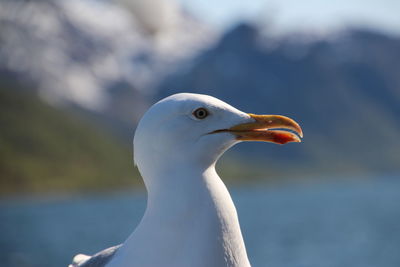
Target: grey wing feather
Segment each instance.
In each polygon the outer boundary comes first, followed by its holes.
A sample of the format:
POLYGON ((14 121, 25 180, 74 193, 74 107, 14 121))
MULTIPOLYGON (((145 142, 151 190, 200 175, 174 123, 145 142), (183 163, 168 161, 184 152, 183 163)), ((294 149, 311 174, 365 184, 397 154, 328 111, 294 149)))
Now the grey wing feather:
POLYGON ((105 267, 107 263, 111 260, 117 251, 122 245, 121 243, 120 245, 114 246, 103 250, 97 253, 81 265, 78 266, 80 267, 105 267))

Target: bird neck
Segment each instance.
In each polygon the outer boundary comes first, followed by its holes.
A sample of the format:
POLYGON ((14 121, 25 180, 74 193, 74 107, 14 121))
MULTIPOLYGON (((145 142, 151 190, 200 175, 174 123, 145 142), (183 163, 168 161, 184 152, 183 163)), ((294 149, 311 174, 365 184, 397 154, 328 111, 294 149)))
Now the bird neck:
POLYGON ((142 261, 142 266, 245 266, 249 265, 236 211, 235 207, 227 189, 217 174, 213 165, 206 169, 197 168, 193 166, 181 168, 179 172, 170 172, 164 173, 164 177, 159 177, 159 183, 152 183, 148 190, 148 200, 146 212, 140 224, 124 245, 125 254, 134 255, 136 263, 142 261))
MULTIPOLYGON (((145 179, 145 182, 148 195, 147 212, 157 211, 157 214, 161 214, 165 212, 158 213, 158 209, 162 209, 166 204, 170 208, 186 207, 190 208, 197 205, 206 198, 209 198, 209 191, 214 187, 224 185, 216 173, 214 165, 204 168, 194 165, 182 164, 180 169, 164 169, 160 175, 156 178, 145 179), (221 184, 215 184, 214 179, 218 179, 221 184)), ((169 211, 168 215, 176 216, 178 214, 171 214, 169 211)), ((228 195, 230 194, 226 191, 228 195)))

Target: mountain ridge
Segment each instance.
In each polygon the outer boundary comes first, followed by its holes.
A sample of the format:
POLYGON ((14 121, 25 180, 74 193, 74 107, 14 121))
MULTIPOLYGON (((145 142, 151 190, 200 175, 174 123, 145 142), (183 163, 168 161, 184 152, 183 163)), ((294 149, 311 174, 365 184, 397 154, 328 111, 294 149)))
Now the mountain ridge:
POLYGON ((178 72, 166 79, 159 89, 158 99, 174 93, 185 91, 214 95, 243 110, 254 113, 266 113, 288 115, 301 123, 305 134, 302 144, 288 147, 269 147, 269 153, 262 152, 266 147, 249 144, 242 151, 272 162, 292 162, 314 168, 341 170, 389 171, 399 170, 400 162, 399 150, 400 124, 396 118, 400 115, 400 78, 398 74, 400 69, 400 40, 383 34, 357 29, 344 32, 329 40, 311 40, 307 43, 303 39, 283 38, 279 40, 271 40, 262 36, 258 28, 249 24, 240 24, 225 35, 217 45, 195 59, 195 63, 189 70, 178 72))

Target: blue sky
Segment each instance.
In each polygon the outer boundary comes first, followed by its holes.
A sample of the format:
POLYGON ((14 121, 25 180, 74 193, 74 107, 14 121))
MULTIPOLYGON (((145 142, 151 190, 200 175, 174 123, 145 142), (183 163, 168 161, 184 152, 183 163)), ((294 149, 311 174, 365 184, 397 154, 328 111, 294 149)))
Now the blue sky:
POLYGON ((176 0, 199 18, 217 27, 222 28, 228 27, 233 23, 243 20, 260 20, 271 24, 276 31, 289 31, 297 29, 311 29, 323 31, 340 28, 347 25, 362 25, 372 28, 376 28, 395 33, 400 35, 400 0, 246 0, 216 0, 212 1, 198 0, 176 0))

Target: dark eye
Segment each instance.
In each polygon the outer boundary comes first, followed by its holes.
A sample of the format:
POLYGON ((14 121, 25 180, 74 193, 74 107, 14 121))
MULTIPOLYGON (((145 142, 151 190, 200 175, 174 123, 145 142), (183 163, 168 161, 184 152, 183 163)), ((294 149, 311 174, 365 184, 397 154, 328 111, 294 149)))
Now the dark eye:
POLYGON ((208 109, 203 108, 200 108, 196 109, 193 113, 193 115, 198 119, 202 119, 206 118, 209 114, 210 113, 206 110, 208 109))

